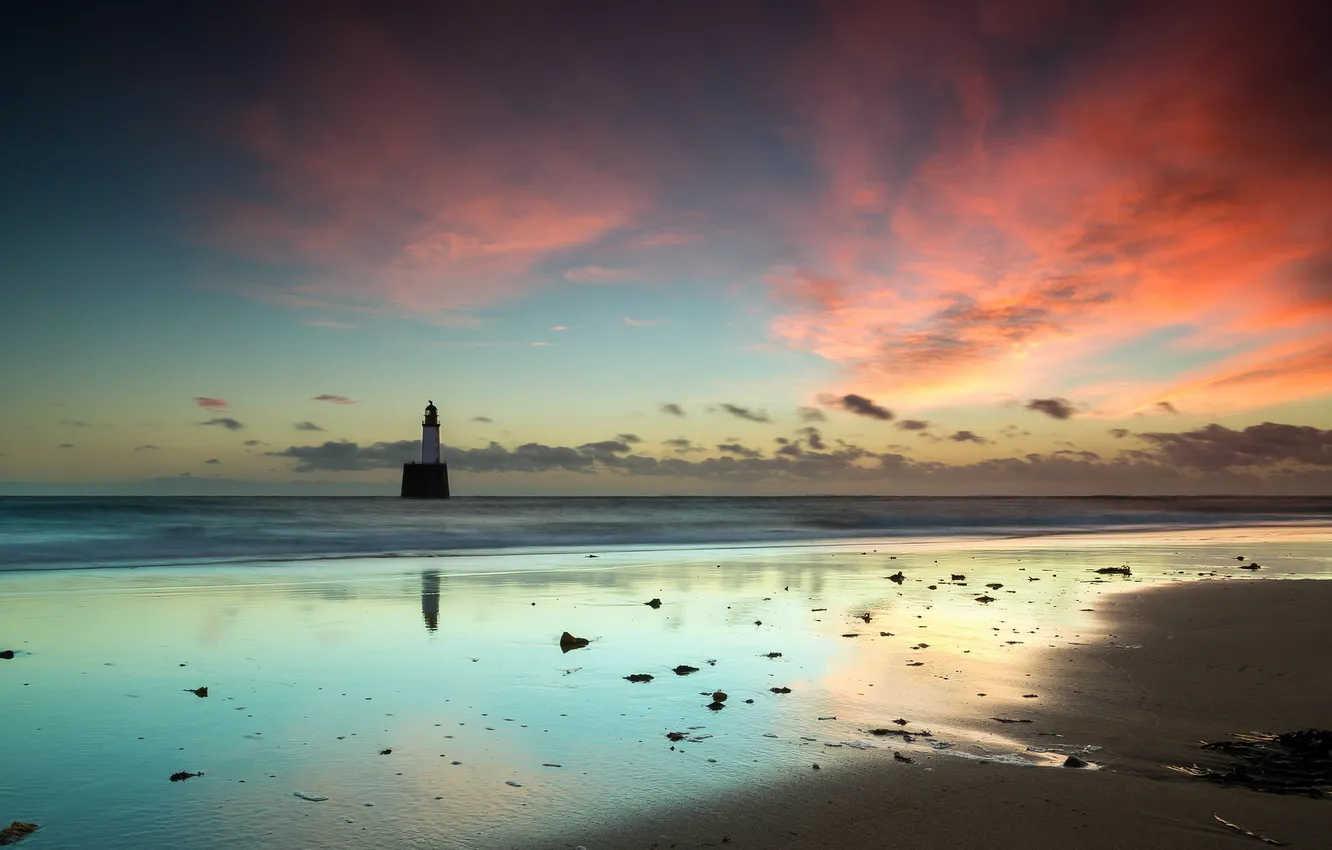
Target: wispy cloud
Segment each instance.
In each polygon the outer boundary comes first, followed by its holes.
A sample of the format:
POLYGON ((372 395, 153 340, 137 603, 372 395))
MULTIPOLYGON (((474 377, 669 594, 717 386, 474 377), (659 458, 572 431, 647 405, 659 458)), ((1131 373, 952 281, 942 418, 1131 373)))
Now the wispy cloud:
POLYGON ((219 426, 232 431, 242 430, 245 426, 236 419, 228 417, 220 417, 200 422, 196 424, 203 426, 219 426))
POLYGON ((615 284, 633 282, 641 278, 642 274, 641 270, 622 268, 609 268, 601 266, 591 265, 578 268, 568 269, 561 277, 572 282, 586 284, 615 284))
POLYGON ((346 405, 354 404, 357 402, 349 397, 333 394, 321 394, 313 397, 311 400, 346 405))
POLYGON ((651 327, 660 324, 655 320, 642 320, 629 317, 624 317, 624 324, 633 327, 651 327))
POLYGON ((857 394, 848 394, 841 397, 839 401, 843 408, 855 414, 884 421, 893 419, 893 414, 887 409, 875 403, 870 399, 857 394))
POLYGON ((223 409, 228 407, 228 402, 224 399, 209 397, 194 397, 194 401, 198 407, 209 409, 223 409))
POLYGON ((1060 420, 1066 420, 1072 417, 1076 411, 1075 407, 1066 399, 1056 397, 1052 398, 1032 399, 1025 405, 1025 409, 1042 413, 1052 418, 1060 420))
POLYGON ((91 428, 92 426, 86 422, 78 420, 60 420, 57 424, 69 427, 80 428, 91 428))
POLYGON ((673 403, 663 403, 658 406, 662 413, 679 417, 683 417, 686 415, 684 410, 679 404, 673 403))
POLYGON ((303 421, 295 424, 295 429, 300 431, 323 432, 325 429, 309 421, 303 421))
POLYGON ((738 418, 757 423, 767 423, 771 421, 770 416, 764 411, 752 409, 728 403, 723 403, 719 405, 720 409, 738 418))

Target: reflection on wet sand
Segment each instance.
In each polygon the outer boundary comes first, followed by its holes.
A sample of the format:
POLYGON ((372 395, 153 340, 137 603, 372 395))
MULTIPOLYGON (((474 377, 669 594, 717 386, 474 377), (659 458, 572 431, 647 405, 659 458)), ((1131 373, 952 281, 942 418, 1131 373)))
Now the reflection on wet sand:
POLYGON ((427 630, 432 633, 437 631, 440 599, 439 588, 439 571, 430 570, 422 573, 421 610, 427 630))

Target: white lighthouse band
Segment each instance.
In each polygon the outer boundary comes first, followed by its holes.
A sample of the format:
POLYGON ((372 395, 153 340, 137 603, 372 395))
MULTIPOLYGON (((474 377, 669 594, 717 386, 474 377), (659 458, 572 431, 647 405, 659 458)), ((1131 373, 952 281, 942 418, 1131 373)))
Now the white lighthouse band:
POLYGON ((438 410, 431 399, 428 404, 422 426, 421 457, 421 464, 440 464, 440 427, 438 417, 438 410))

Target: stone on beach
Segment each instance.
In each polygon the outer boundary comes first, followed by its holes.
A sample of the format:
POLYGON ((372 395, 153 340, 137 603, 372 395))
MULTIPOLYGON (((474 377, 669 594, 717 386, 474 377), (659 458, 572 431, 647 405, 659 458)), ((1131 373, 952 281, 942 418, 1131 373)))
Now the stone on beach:
MULTIPOLYGON (((16 656, 13 650, 4 650, 0 652, 0 659, 12 659, 16 656)), ((15 823, 20 823, 16 821, 15 823)))
POLYGON ((653 609, 657 609, 661 607, 663 603, 659 598, 654 598, 644 604, 649 607, 652 607, 653 609))
POLYGON ((329 797, 313 793, 301 791, 295 791, 292 796, 311 802, 320 802, 327 801, 329 797))
POLYGON ((623 678, 630 682, 637 683, 644 683, 652 681, 655 678, 649 674, 636 673, 638 674, 632 674, 623 678))
POLYGON ((562 633, 559 644, 563 652, 568 652, 572 650, 589 646, 590 640, 583 638, 573 636, 570 632, 566 631, 562 633))
POLYGON ((209 696, 209 688, 205 686, 194 689, 185 689, 186 692, 193 693, 196 697, 205 698, 209 696))
POLYGON ((203 772, 196 772, 194 773, 182 771, 173 774, 169 777, 171 782, 181 782, 194 777, 204 776, 203 772))
POLYGON ((696 672, 700 669, 698 668, 683 664, 673 668, 673 672, 677 675, 682 676, 696 672))

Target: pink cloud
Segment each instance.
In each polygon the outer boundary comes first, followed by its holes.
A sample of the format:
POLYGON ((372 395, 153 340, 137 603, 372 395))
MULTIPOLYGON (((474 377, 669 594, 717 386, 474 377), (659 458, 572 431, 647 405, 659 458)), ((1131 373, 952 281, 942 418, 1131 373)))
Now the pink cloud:
POLYGON ((348 405, 355 404, 356 401, 346 396, 331 394, 320 394, 310 399, 315 401, 328 402, 343 405, 348 405))
POLYGON ((592 265, 567 270, 562 277, 572 282, 587 284, 614 284, 635 281, 641 277, 641 272, 635 269, 613 268, 592 265))
MULTIPOLYGON (((266 170, 268 185, 263 199, 235 200, 220 206, 216 234, 223 243, 250 254, 308 269, 306 280, 271 296, 331 309, 379 309, 435 321, 515 298, 542 284, 535 268, 568 252, 593 246, 649 208, 644 158, 628 155, 632 131, 606 126, 604 114, 621 96, 610 81, 596 77, 523 81, 535 90, 508 97, 476 82, 482 76, 502 87, 515 67, 490 47, 426 48, 338 7, 314 20, 302 20, 286 77, 244 116, 236 137, 266 170), (560 105, 568 97, 577 109, 560 105)), ((448 33, 447 19, 425 16, 419 26, 448 33)))
POLYGON ((224 399, 209 397, 195 397, 194 401, 198 407, 204 408, 219 409, 227 408, 229 403, 224 399))
POLYGON ((824 180, 819 201, 793 213, 805 263, 772 268, 768 283, 782 310, 771 326, 775 338, 848 366, 848 384, 914 404, 1049 392, 1051 382, 1081 382, 1107 366, 1101 358, 1159 330, 1181 328, 1179 346, 1212 353, 1213 365, 1194 378, 1166 362, 1150 363, 1120 377, 1157 382, 1172 401, 1207 392, 1250 406, 1328 393, 1321 346, 1332 323, 1332 293, 1326 283, 1332 252, 1332 163, 1319 152, 1316 91, 1301 73, 1309 40, 1290 40, 1301 23, 1232 4, 1201 10, 1166 8, 1140 14, 1090 47, 1065 43, 1072 20, 1059 4, 1004 2, 977 6, 994 14, 948 16, 903 3, 850 3, 837 6, 829 36, 800 63, 791 89, 810 121, 807 137, 824 180), (1063 59, 1040 89, 1011 58, 1040 44, 1063 59), (1275 365, 1233 372, 1228 357, 1244 360, 1275 365), (929 112, 921 109, 920 91, 931 92, 929 112))

